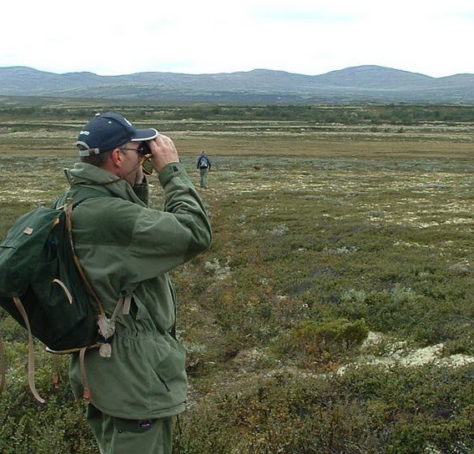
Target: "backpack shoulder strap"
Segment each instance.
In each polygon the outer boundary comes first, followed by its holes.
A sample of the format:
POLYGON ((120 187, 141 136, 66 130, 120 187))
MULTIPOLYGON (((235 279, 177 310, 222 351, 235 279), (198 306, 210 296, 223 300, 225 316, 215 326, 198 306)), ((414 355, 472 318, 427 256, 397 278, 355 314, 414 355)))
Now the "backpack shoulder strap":
POLYGON ((102 304, 87 276, 83 267, 76 253, 72 233, 72 215, 73 209, 83 201, 92 197, 101 197, 98 193, 100 191, 96 191, 96 194, 91 196, 84 193, 82 197, 74 199, 71 197, 67 197, 64 207, 66 226, 66 231, 69 245, 76 268, 89 294, 95 302, 99 317, 105 316, 105 312, 102 304))
POLYGON ((91 185, 74 184, 53 203, 53 207, 57 209, 64 209, 65 205, 70 201, 72 202, 72 208, 74 208, 84 201, 90 198, 107 197, 114 197, 107 190, 100 187, 96 187, 91 185))

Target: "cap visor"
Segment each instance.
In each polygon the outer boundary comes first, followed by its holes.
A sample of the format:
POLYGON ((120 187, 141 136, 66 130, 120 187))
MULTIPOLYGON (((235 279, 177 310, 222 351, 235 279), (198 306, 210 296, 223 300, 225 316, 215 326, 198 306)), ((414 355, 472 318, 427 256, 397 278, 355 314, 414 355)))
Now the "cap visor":
POLYGON ((149 129, 137 129, 135 132, 135 137, 131 139, 132 142, 137 141, 144 141, 151 140, 157 137, 159 134, 157 130, 153 128, 149 129))

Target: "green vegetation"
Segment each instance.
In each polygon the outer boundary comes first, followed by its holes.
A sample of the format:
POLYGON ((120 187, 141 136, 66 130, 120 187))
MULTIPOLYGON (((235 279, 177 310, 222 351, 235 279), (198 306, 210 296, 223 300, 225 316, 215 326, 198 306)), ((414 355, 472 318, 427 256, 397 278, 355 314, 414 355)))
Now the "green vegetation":
POLYGON ((443 453, 470 453, 474 447, 472 435, 473 408, 468 406, 453 414, 452 409, 458 407, 458 401, 466 403, 465 392, 472 383, 472 376, 465 371, 448 371, 430 368, 412 370, 392 369, 388 371, 378 367, 367 367, 339 377, 326 378, 301 373, 278 373, 240 379, 238 386, 228 385, 225 390, 218 390, 203 403, 192 408, 182 430, 185 435, 180 451, 188 453, 232 452, 246 454, 283 452, 281 453, 322 454, 330 453, 409 454, 428 452, 430 448, 443 453))
POLYGON ((255 120, 311 121, 320 124, 337 123, 347 125, 370 124, 388 124, 411 125, 429 122, 474 123, 474 106, 432 105, 387 105, 367 104, 344 106, 305 104, 238 105, 218 104, 208 105, 204 104, 180 105, 165 104, 157 106, 155 102, 120 101, 120 103, 109 100, 75 100, 58 98, 0 97, 0 119, 22 118, 26 120, 82 120, 97 111, 116 110, 127 113, 131 117, 145 121, 149 119, 164 120, 215 120, 232 121, 255 120))
MULTIPOLYGON (((468 108, 441 107, 371 106, 326 109, 341 113, 335 123, 303 119, 307 107, 301 106, 285 121, 271 117, 233 118, 204 105, 182 122, 177 113, 183 107, 168 107, 177 117, 164 119, 168 108, 147 107, 149 115, 130 106, 106 106, 123 111, 130 109, 129 119, 156 126, 176 139, 183 161, 197 183, 198 175, 193 168, 199 150, 206 149, 214 163, 209 189, 201 193, 212 218, 215 239, 209 251, 172 273, 179 297, 179 335, 188 349, 188 369, 191 386, 188 411, 180 417, 180 430, 176 432, 176 452, 183 454, 232 454, 297 453, 468 454, 474 451, 474 314, 473 293, 474 249, 472 245, 473 207, 473 125, 468 108), (375 122, 375 111, 391 115, 398 110, 412 113, 413 123, 375 122), (354 124, 344 123, 352 109, 368 110, 374 116, 354 124), (430 118, 438 108, 445 120, 430 118)), ((52 358, 38 346, 38 388, 49 400, 43 407, 33 401, 26 384, 24 332, 2 313, 0 327, 9 365, 0 405, 2 453, 97 452, 85 423, 83 403, 74 402, 67 386, 67 358, 52 358), (51 380, 58 372, 61 379, 56 389, 51 380)), ((0 238, 18 215, 40 203, 48 203, 67 186, 61 171, 75 162, 73 139, 86 114, 76 115, 80 106, 66 103, 54 113, 28 117, 20 111, 10 116, 0 109, 0 203, 0 238)), ((154 184, 152 205, 159 207, 162 201, 158 184, 154 184)))

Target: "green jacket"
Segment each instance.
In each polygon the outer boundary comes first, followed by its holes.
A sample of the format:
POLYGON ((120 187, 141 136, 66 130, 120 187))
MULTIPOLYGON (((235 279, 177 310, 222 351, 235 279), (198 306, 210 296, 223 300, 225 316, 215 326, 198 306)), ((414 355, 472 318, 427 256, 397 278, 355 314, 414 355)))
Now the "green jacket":
MULTIPOLYGON (((148 190, 147 184, 132 188, 125 180, 117 180, 116 176, 97 167, 84 163, 77 163, 74 168, 66 172, 72 187, 91 186, 103 192, 104 196, 85 200, 73 211, 73 232, 76 251, 108 315, 112 313, 120 296, 132 295, 131 313, 119 315, 116 321, 116 332, 111 341, 112 353, 110 358, 102 358, 97 350, 86 352, 85 367, 93 405, 106 414, 129 419, 159 418, 174 415, 184 410, 187 387, 184 349, 173 336, 176 310, 176 297, 167 272, 189 260, 209 247, 211 240, 211 229, 204 207, 182 165, 178 163, 169 164, 159 173, 159 180, 164 190, 165 204, 163 212, 146 206, 148 190)), ((74 355, 71 364, 70 377, 75 396, 82 396, 82 384, 78 356, 74 355)))

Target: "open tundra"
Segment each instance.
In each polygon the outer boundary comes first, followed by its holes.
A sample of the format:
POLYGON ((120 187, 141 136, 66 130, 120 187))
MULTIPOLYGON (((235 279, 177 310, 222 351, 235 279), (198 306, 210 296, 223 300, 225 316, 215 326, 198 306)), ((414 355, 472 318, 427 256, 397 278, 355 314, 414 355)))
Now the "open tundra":
MULTIPOLYGON (((284 120, 215 118, 209 107, 201 107, 208 119, 179 118, 178 108, 153 108, 144 116, 129 106, 123 106, 131 120, 143 126, 161 124, 161 131, 173 137, 183 154, 183 162, 196 183, 200 180, 194 165, 201 150, 205 150, 213 162, 208 189, 201 192, 213 223, 214 241, 210 251, 173 273, 179 299, 179 335, 188 349, 187 367, 191 386, 187 411, 181 418, 175 447, 183 454, 343 453, 347 454, 472 453, 474 449, 474 260, 473 229, 474 119, 438 122, 422 116, 417 121, 375 123, 302 119, 303 106, 284 120)), ((67 358, 50 357, 38 344, 38 388, 49 400, 40 410, 28 393, 25 370, 25 333, 5 314, 0 315, 0 328, 9 360, 0 405, 2 453, 95 452, 95 446, 83 423, 83 403, 73 401, 67 385, 67 358), (56 370, 62 380, 50 385, 56 370)), ((67 186, 61 171, 77 160, 72 145, 84 108, 71 103, 30 116, 0 112, 0 236, 19 214, 39 204, 49 204, 67 186)), ((355 111, 362 118, 362 106, 336 109, 342 120, 355 111)), ((152 202, 157 207, 162 201, 158 183, 154 184, 152 202)))

